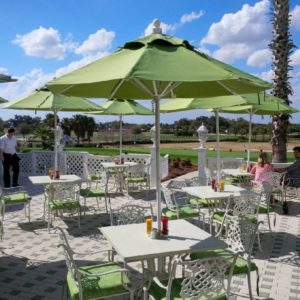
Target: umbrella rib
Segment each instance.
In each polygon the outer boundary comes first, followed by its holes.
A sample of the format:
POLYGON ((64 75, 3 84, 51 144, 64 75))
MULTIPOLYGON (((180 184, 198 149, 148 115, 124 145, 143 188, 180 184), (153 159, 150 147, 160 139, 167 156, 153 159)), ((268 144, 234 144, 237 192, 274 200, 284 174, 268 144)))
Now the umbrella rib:
POLYGON ((162 97, 166 95, 170 90, 173 90, 181 84, 183 82, 170 82, 163 91, 160 95, 160 97, 162 97))
POLYGON ((151 90, 149 89, 148 88, 144 83, 139 80, 135 78, 133 78, 133 82, 137 84, 135 85, 137 85, 143 90, 151 96, 154 97, 154 96, 151 90))
POLYGON ((109 100, 113 98, 116 93, 125 80, 127 78, 123 78, 123 80, 122 78, 114 88, 112 91, 112 92, 108 98, 109 100))
POLYGON ((221 86, 232 94, 234 95, 238 95, 238 94, 229 88, 223 83, 221 81, 217 81, 218 84, 221 85, 221 86))

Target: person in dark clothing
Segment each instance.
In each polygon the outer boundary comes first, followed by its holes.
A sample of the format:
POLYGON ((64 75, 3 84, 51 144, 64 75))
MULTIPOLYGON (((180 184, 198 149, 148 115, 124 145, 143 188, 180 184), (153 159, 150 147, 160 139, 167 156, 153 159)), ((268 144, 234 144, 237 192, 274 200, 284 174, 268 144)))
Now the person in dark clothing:
POLYGON ((293 148, 294 153, 295 161, 293 164, 286 168, 285 181, 285 185, 293 187, 300 187, 300 146, 298 146, 293 148))
POLYGON ((15 136, 15 129, 13 128, 9 128, 6 134, 0 137, 0 159, 2 160, 3 164, 3 173, 4 187, 6 188, 10 188, 11 186, 11 181, 10 170, 12 167, 13 174, 12 183, 12 187, 16 187, 20 185, 18 183, 19 171, 19 160, 20 160, 16 153, 17 143, 15 136))

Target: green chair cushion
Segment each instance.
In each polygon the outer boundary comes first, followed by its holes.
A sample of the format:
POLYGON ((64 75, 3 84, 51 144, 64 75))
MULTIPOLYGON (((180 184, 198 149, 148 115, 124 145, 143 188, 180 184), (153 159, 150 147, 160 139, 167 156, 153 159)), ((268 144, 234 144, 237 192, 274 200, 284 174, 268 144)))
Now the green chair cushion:
POLYGON ((101 180, 102 178, 103 177, 99 174, 94 174, 96 175, 91 175, 87 178, 90 180, 101 180))
POLYGON ((77 200, 53 200, 49 202, 49 208, 52 210, 72 209, 80 208, 80 202, 77 200))
POLYGON ((224 218, 225 212, 223 211, 216 211, 218 212, 214 212, 212 216, 213 219, 217 221, 222 222, 224 218))
MULTIPOLYGON (((109 274, 101 276, 89 277, 82 277, 81 284, 82 282, 83 299, 94 299, 102 297, 107 297, 128 292, 124 287, 122 283, 122 272, 117 272, 115 273, 109 274)), ((100 265, 84 266, 79 269, 89 274, 98 274, 122 268, 117 264, 112 262, 106 264, 100 265)), ((79 291, 78 287, 76 283, 69 272, 67 276, 67 282, 70 293, 71 299, 75 300, 79 300, 79 291)), ((123 273, 123 282, 130 287, 130 283, 129 279, 127 275, 123 273)))
POLYGON ((143 177, 133 178, 129 177, 125 179, 127 180, 126 181, 129 183, 136 183, 147 182, 147 179, 143 177))
POLYGON ((273 188, 272 191, 273 194, 282 194, 282 190, 279 188, 273 188))
MULTIPOLYGON (((165 300, 166 298, 166 290, 160 287, 159 287, 153 280, 149 289, 149 294, 156 300, 165 300)), ((181 288, 181 284, 184 279, 182 278, 175 278, 177 279, 173 279, 172 283, 170 299, 175 300, 179 300, 183 299, 180 295, 181 288)), ((226 300, 227 298, 225 294, 224 296, 224 293, 218 295, 216 292, 210 292, 209 294, 209 298, 202 296, 199 297, 198 300, 214 299, 219 300, 226 300)), ((169 280, 161 280, 162 284, 167 287, 168 281, 169 280)), ((191 298, 183 298, 186 300, 191 300, 191 298)))
POLYGON ((100 188, 83 188, 85 189, 80 189, 80 196, 82 196, 86 198, 98 197, 105 196, 105 194, 106 194, 104 189, 100 188))
MULTIPOLYGON (((199 259, 203 259, 212 257, 220 255, 225 256, 223 255, 228 255, 231 262, 233 261, 232 252, 228 249, 216 249, 218 250, 213 250, 194 253, 190 255, 192 260, 199 259)), ((243 274, 247 273, 248 269, 248 265, 247 260, 240 256, 238 256, 234 267, 233 274, 237 275, 238 274, 243 274)), ((251 261, 250 266, 250 271, 255 271, 258 269, 255 263, 251 261)), ((226 273, 229 274, 231 265, 227 270, 226 273)))
MULTIPOLYGON (((182 207, 180 207, 179 212, 179 219, 183 219, 195 217, 198 217, 199 215, 198 211, 190 207, 186 206, 182 207)), ((176 211, 171 210, 167 208, 162 209, 162 211, 163 215, 168 217, 170 220, 174 220, 177 219, 177 215, 176 211)))
MULTIPOLYGON (((223 222, 224 217, 225 213, 226 212, 220 211, 221 212, 217 211, 219 212, 214 212, 212 216, 213 219, 220 222, 223 222)), ((257 219, 256 215, 248 215, 247 218, 249 218, 249 219, 253 221, 251 222, 256 222, 257 220, 257 219)))
POLYGON ((211 200, 204 199, 198 198, 190 198, 189 201, 189 203, 196 206, 197 205, 199 205, 201 207, 207 207, 211 206, 211 200))
POLYGON ((15 204, 27 202, 31 200, 31 198, 27 193, 19 192, 21 193, 16 193, 4 196, 4 201, 6 205, 11 204, 15 204))
MULTIPOLYGON (((261 203, 259 206, 259 213, 262 214, 266 214, 268 211, 268 209, 267 204, 261 203)), ((269 206, 269 211, 269 212, 273 212, 275 211, 274 208, 269 206)))

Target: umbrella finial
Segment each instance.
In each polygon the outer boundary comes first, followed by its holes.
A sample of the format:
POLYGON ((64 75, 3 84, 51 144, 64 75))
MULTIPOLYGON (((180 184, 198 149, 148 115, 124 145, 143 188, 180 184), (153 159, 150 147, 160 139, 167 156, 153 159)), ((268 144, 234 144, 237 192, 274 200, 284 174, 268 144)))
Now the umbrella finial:
POLYGON ((161 26, 160 28, 161 23, 159 19, 154 19, 153 24, 153 33, 157 33, 161 34, 162 32, 161 26))

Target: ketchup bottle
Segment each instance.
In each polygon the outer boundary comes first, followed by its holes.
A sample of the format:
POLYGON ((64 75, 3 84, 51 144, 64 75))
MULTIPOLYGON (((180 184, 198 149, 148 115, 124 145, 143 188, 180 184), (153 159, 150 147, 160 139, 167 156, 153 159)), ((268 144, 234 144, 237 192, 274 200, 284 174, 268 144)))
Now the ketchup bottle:
POLYGON ((55 174, 55 179, 59 179, 60 177, 60 171, 57 167, 55 174))
POLYGON ((216 179, 214 178, 212 178, 211 183, 211 187, 214 191, 216 183, 216 179))
POLYGON ((169 230, 168 229, 168 217, 164 216, 163 215, 161 219, 162 221, 162 234, 164 235, 168 235, 169 230))

